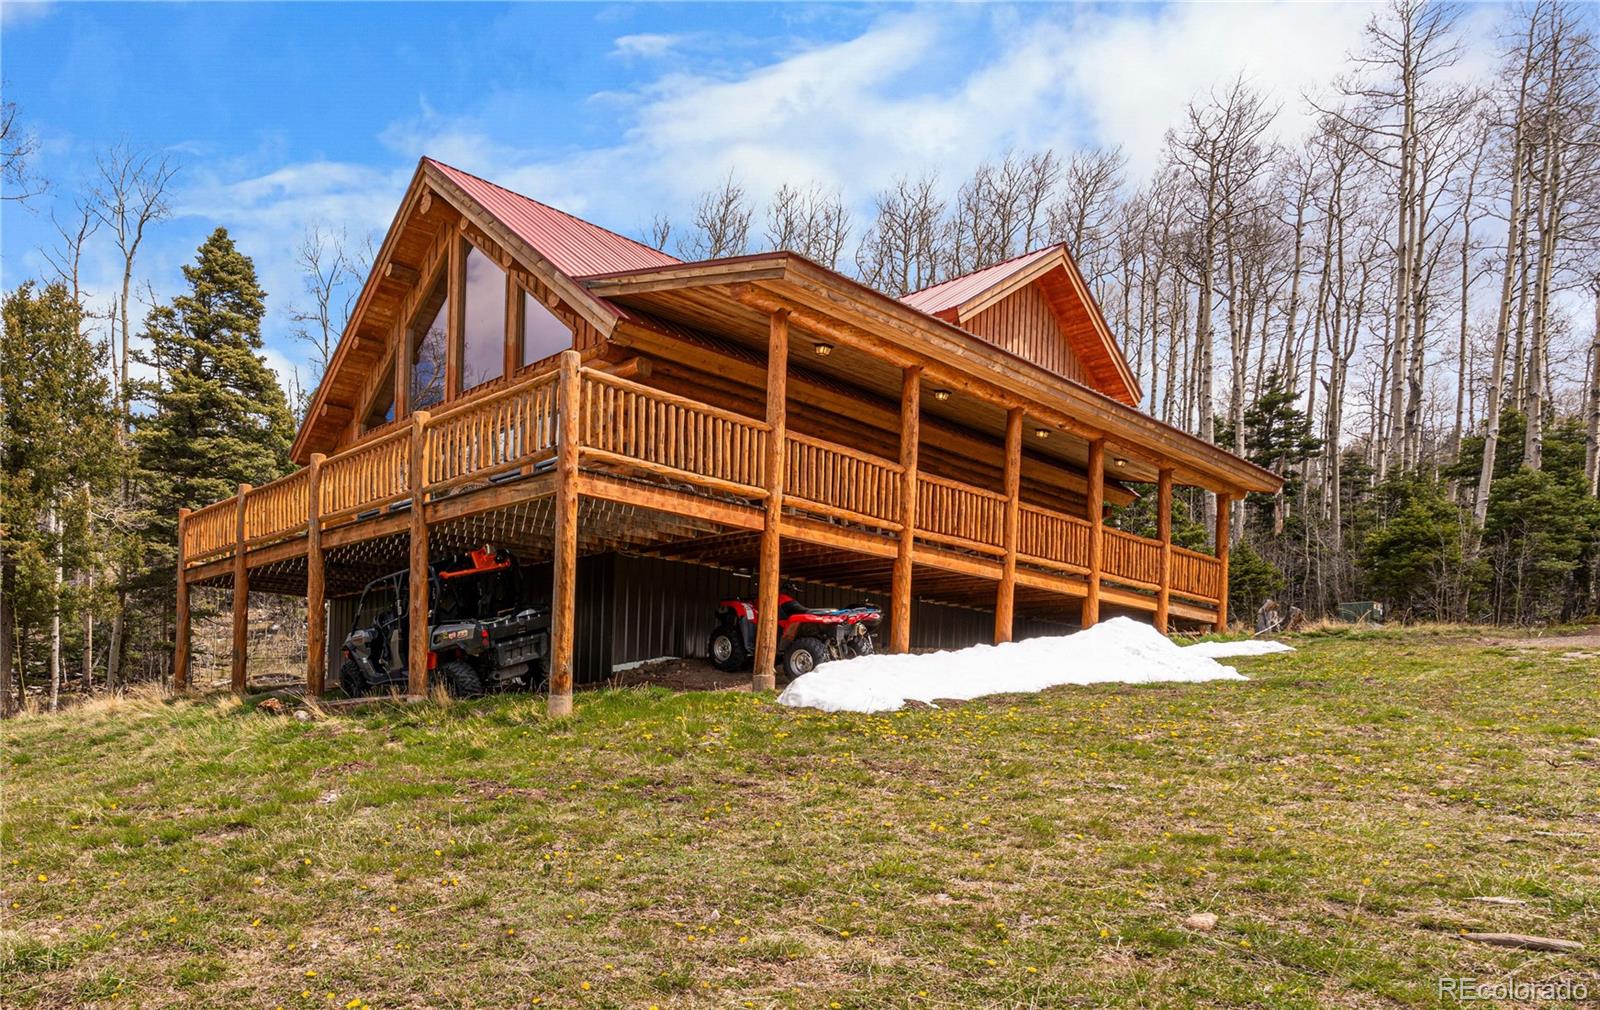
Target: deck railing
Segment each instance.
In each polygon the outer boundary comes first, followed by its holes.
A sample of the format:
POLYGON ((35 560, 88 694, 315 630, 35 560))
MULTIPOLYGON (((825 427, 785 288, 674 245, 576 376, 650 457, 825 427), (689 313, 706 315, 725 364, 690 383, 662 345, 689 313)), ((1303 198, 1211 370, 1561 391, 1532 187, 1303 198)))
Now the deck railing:
MULTIPOLYGON (((580 369, 579 416, 571 427, 579 434, 581 466, 671 480, 753 501, 765 498, 768 426, 762 421, 589 368, 580 369)), ((425 494, 434 495, 535 465, 554 455, 565 428, 559 405, 558 373, 550 372, 441 410, 423 422, 421 454, 425 494)), ((887 531, 900 530, 901 464, 810 436, 788 433, 785 439, 785 506, 792 511, 887 531)), ((414 494, 411 482, 412 427, 400 426, 327 458, 321 466, 318 512, 325 527, 365 517, 414 494)), ((1006 495, 932 474, 917 476, 916 538, 924 542, 992 556, 1005 556, 1006 495)), ((1083 519, 1023 502, 1014 549, 1021 563, 1078 574, 1088 573, 1093 526, 1083 519)), ((302 470, 246 494, 243 536, 247 547, 302 534, 308 522, 309 470, 302 470)), ((1103 525, 1101 577, 1146 591, 1160 586, 1161 543, 1103 525)), ((238 548, 237 497, 192 512, 183 523, 183 555, 187 564, 205 563, 238 548)), ((1221 566, 1215 557, 1172 547, 1169 591, 1194 600, 1217 601, 1221 566)))
POLYGON ((790 432, 786 438, 785 498, 789 504, 833 518, 855 521, 890 529, 898 529, 901 469, 899 464, 843 446, 790 432))
POLYGON ((201 562, 230 551, 236 543, 237 508, 235 498, 229 498, 204 507, 190 514, 184 524, 183 556, 193 562, 201 562))
POLYGON ((248 492, 245 499, 244 536, 247 543, 253 544, 297 533, 306 525, 309 513, 308 508, 309 470, 301 469, 285 477, 248 492))
POLYGON ((584 369, 580 446, 591 459, 614 462, 739 494, 762 494, 765 482, 763 461, 768 430, 763 422, 604 373, 584 369))
POLYGON ((410 428, 401 427, 328 458, 323 465, 320 477, 320 514, 325 522, 337 522, 351 518, 363 511, 387 505, 407 497, 410 485, 410 428))
POLYGON ((1004 532, 1006 495, 932 475, 918 475, 917 534, 925 539, 991 554, 1004 553, 1004 532))
POLYGON ((1217 558, 1173 545, 1172 552, 1172 593, 1205 601, 1214 601, 1219 597, 1220 564, 1217 558))
POLYGON ((444 490, 469 481, 485 479, 523 466, 553 452, 558 438, 558 413, 556 403, 556 374, 551 372, 430 416, 425 428, 427 440, 423 455, 426 464, 424 482, 430 491, 444 490))

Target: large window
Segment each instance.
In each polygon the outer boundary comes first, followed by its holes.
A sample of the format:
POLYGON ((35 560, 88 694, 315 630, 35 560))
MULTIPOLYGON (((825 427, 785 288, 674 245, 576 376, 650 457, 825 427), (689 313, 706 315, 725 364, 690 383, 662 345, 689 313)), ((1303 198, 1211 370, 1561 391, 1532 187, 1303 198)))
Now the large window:
POLYGON ((469 243, 465 266, 465 294, 461 388, 465 390, 502 376, 504 372, 507 298, 506 275, 487 255, 469 243))
POLYGON ((541 301, 525 291, 523 296, 523 323, 521 364, 525 366, 573 346, 573 332, 541 301))
POLYGON ((413 349, 409 403, 411 410, 422 410, 444 401, 446 397, 446 383, 449 305, 445 280, 441 277, 432 295, 426 300, 413 328, 413 349))

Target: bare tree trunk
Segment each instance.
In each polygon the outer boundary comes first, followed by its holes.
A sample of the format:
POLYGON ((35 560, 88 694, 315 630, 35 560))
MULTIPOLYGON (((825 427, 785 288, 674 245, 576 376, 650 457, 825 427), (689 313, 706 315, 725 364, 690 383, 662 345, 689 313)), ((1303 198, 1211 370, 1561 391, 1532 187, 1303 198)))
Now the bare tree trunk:
POLYGON ((49 709, 52 713, 58 710, 62 673, 61 640, 61 593, 64 572, 60 522, 57 510, 53 506, 47 514, 47 525, 52 538, 52 548, 55 553, 55 563, 52 569, 50 639, 47 661, 50 680, 49 709))
POLYGON ((1590 344, 1587 401, 1586 462, 1586 475, 1589 494, 1600 498, 1600 273, 1591 278, 1591 291, 1594 296, 1594 329, 1590 344))
POLYGON ((1520 81, 1518 102, 1514 117, 1510 164, 1512 173, 1509 203, 1507 239, 1488 400, 1485 415, 1485 439, 1474 510, 1475 528, 1481 531, 1486 519, 1493 483, 1505 378, 1505 358, 1509 339, 1510 309, 1518 250, 1521 244, 1520 228, 1524 222, 1522 165, 1525 124, 1524 120, 1535 29, 1534 19, 1530 17, 1524 47, 1524 65, 1520 81))

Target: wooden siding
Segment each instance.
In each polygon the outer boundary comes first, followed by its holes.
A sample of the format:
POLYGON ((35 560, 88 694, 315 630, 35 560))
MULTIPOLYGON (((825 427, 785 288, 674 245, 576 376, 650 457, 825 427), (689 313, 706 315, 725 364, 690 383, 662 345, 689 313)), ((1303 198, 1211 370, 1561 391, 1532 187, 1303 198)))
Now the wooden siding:
POLYGON ((1030 284, 971 318, 964 324, 964 328, 994 345, 1062 376, 1092 386, 1094 382, 1063 334, 1055 312, 1038 284, 1030 284))

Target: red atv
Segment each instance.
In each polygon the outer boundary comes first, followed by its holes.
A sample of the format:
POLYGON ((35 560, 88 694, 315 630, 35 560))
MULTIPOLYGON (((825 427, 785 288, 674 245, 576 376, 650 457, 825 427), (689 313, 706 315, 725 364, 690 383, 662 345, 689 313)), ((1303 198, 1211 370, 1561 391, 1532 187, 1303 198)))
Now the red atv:
MULTIPOLYGON (((790 678, 801 676, 825 661, 869 655, 875 651, 873 634, 882 620, 881 609, 868 605, 836 609, 807 609, 792 594, 796 588, 786 584, 779 594, 777 661, 790 678)), ((721 601, 718 610, 718 622, 710 636, 708 650, 711 661, 720 671, 735 671, 747 665, 754 650, 757 615, 756 600, 732 598, 721 601)))

